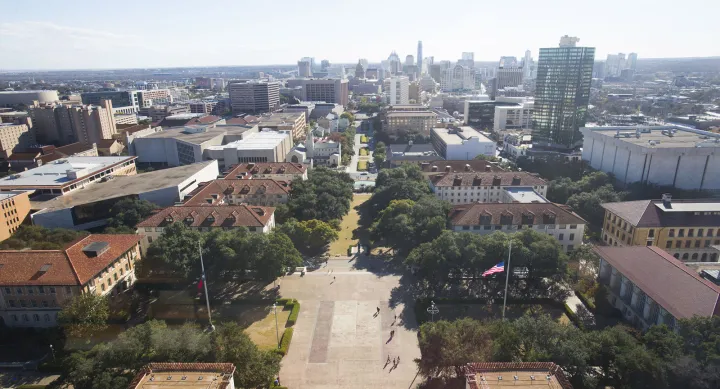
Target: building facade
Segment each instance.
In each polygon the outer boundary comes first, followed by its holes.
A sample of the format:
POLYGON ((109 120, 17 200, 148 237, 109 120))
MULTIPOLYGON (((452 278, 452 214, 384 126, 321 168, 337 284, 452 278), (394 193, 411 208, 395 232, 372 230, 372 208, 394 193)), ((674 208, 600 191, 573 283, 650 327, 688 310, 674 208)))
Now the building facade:
POLYGON ((455 67, 442 70, 442 74, 440 84, 441 90, 446 92, 461 91, 467 91, 475 89, 475 78, 472 68, 460 65, 456 65, 455 67))
POLYGON ((447 201, 453 204, 469 204, 477 202, 486 203, 503 201, 505 189, 516 187, 531 187, 542 196, 546 196, 548 185, 546 181, 534 175, 524 172, 454 172, 452 173, 442 173, 430 177, 430 183, 431 189, 437 198, 447 201))
POLYGON ((537 68, 535 103, 533 121, 533 142, 539 146, 560 149, 571 149, 579 147, 582 143, 582 136, 579 129, 585 125, 586 121, 594 61, 595 48, 575 46, 576 39, 563 39, 560 47, 552 48, 541 48, 537 68))
POLYGON ((406 111, 400 108, 396 110, 394 109, 386 113, 383 125, 387 132, 396 132, 402 130, 410 130, 419 132, 424 135, 429 136, 437 121, 437 114, 433 112, 425 110, 421 111, 406 111))
POLYGON ((30 207, 29 192, 23 191, 10 191, 8 192, 0 192, 0 206, 2 209, 2 214, 0 217, 0 241, 10 238, 25 220, 30 211, 30 207))
POLYGON ((116 234, 112 235, 90 235, 72 243, 62 250, 12 250, 0 251, 0 262, 4 271, 0 275, 0 315, 7 327, 51 327, 57 325, 57 315, 63 305, 75 296, 88 293, 104 296, 114 296, 127 290, 135 281, 135 262, 140 259, 140 236, 132 234, 127 235, 116 234))
POLYGON ((720 185, 720 135, 707 131, 696 130, 678 126, 635 126, 633 127, 588 127, 580 129, 585 138, 583 142, 582 159, 588 162, 594 168, 614 175, 619 182, 629 184, 637 182, 665 186, 672 186, 682 189, 719 191, 720 185))
POLYGON ((307 167, 301 163, 278 162, 270 163, 244 163, 233 166, 227 171, 222 173, 225 179, 273 179, 282 181, 307 180, 307 167))
POLYGON ((310 101, 332 103, 339 104, 343 106, 347 106, 349 97, 348 80, 343 78, 336 79, 305 79, 301 81, 303 101, 310 101))
POLYGON ((6 159, 11 156, 14 151, 18 150, 23 151, 32 146, 37 144, 34 134, 34 131, 30 131, 27 125, 25 124, 0 123, 0 158, 6 159))
POLYGON ((179 386, 189 386, 194 388, 223 389, 235 389, 234 380, 235 366, 231 363, 150 363, 144 367, 135 377, 128 387, 128 389, 142 389, 151 387, 154 389, 173 389, 179 386), (164 378, 156 380, 156 376, 164 378))
POLYGON ((239 82, 230 82, 227 87, 229 93, 231 109, 235 113, 245 113, 250 112, 254 113, 263 112, 270 112, 274 110, 279 106, 280 94, 280 82, 264 81, 250 80, 239 82))
POLYGON ((643 200, 602 204, 605 211, 602 233, 602 241, 611 246, 639 246, 658 247, 684 262, 718 262, 718 253, 712 246, 720 245, 720 201, 711 199, 705 200, 676 200, 666 193, 661 200, 643 200))
POLYGON ((448 160, 472 160, 479 155, 490 156, 495 156, 496 147, 496 143, 470 127, 464 126, 465 127, 445 128, 433 128, 431 131, 431 142, 439 155, 448 160))
POLYGON ((398 76, 396 77, 392 77, 384 80, 383 90, 387 97, 387 101, 389 105, 404 104, 409 104, 409 77, 398 76))
POLYGON ((617 247, 595 246, 594 251, 600 258, 600 266, 598 274, 598 282, 607 288, 609 302, 622 313, 624 319, 642 330, 647 330, 650 326, 666 324, 670 329, 677 329, 677 320, 697 317, 711 317, 720 314, 717 308, 720 301, 720 287, 702 278, 694 271, 658 247, 637 246, 633 247, 617 247))
POLYGON ((570 252, 581 245, 586 223, 582 218, 562 207, 552 203, 475 203, 471 204, 454 206, 451 212, 450 221, 453 230, 459 232, 471 232, 485 235, 498 231, 511 233, 526 229, 533 229, 541 233, 545 233, 554 237, 562 247, 563 251, 570 252))
POLYGON ((101 106, 89 105, 72 105, 50 104, 31 108, 30 111, 36 133, 36 137, 39 142, 50 144, 68 144, 78 142, 90 144, 95 143, 101 139, 111 139, 117 132, 111 100, 102 100, 101 106))
POLYGON ((289 197, 290 183, 286 181, 281 181, 269 179, 237 180, 227 179, 221 179, 205 183, 188 195, 184 205, 189 206, 228 205, 248 204, 262 206, 274 206, 287 203, 289 197))

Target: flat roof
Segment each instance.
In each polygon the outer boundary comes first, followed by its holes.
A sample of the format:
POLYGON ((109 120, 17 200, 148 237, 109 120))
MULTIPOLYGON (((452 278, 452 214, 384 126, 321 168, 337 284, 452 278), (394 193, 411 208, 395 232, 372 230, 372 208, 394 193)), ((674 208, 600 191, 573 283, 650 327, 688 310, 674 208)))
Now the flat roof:
POLYGON ((621 126, 619 127, 585 127, 581 129, 587 131, 610 138, 614 138, 622 142, 649 148, 688 148, 705 147, 720 148, 720 134, 678 126, 621 126))
POLYGON ((531 187, 507 187, 503 189, 512 197, 513 201, 521 203, 547 203, 548 201, 543 196, 538 193, 531 187))
POLYGON ((45 202, 34 202, 32 208, 42 210, 38 213, 54 210, 69 208, 79 205, 86 204, 108 199, 149 192, 155 190, 179 185, 188 178, 216 161, 208 161, 128 176, 118 176, 106 182, 99 182, 93 185, 92 189, 75 191, 45 202))
POLYGON ((222 125, 214 127, 202 126, 188 126, 176 128, 172 128, 154 133, 135 140, 146 138, 150 139, 167 138, 177 139, 188 143, 199 144, 207 141, 219 136, 223 136, 229 134, 234 135, 238 135, 250 130, 255 126, 235 125, 222 125))
POLYGON ((655 205, 656 206, 665 212, 720 212, 720 200, 713 202, 689 202, 685 203, 681 202, 673 202, 670 207, 666 207, 663 202, 656 202, 655 205))
POLYGON ((6 192, 0 192, 0 201, 6 200, 21 194, 26 193, 26 191, 8 191, 6 192))
POLYGON ((531 389, 541 388, 556 389, 572 389, 572 386, 559 366, 551 362, 484 362, 480 363, 469 363, 464 368, 464 372, 467 388, 472 389, 526 388, 531 389))
POLYGON ((271 131, 263 131, 255 133, 251 133, 244 139, 231 142, 224 145, 214 146, 207 147, 207 150, 221 150, 229 148, 232 148, 240 150, 253 150, 274 148, 285 140, 285 139, 291 135, 287 132, 271 131))
POLYGON ((235 368, 231 363, 151 363, 146 366, 140 371, 129 385, 128 389, 167 389, 171 388, 176 389, 180 388, 185 389, 224 389, 230 386, 232 382, 235 368))
POLYGON ((386 114, 387 117, 391 117, 395 116, 400 117, 407 117, 420 116, 435 117, 438 115, 437 114, 433 112, 419 111, 391 111, 386 114))
POLYGON ((0 179, 0 188, 5 187, 33 187, 62 186, 76 180, 68 176, 68 171, 73 171, 79 174, 78 179, 82 179, 109 168, 114 165, 133 160, 137 158, 136 156, 102 156, 98 157, 90 156, 82 156, 78 157, 65 157, 33 169, 8 176, 0 179))
POLYGON ((432 131, 436 133, 446 144, 459 145, 468 139, 474 137, 478 138, 482 142, 486 141, 489 142, 494 142, 484 135, 471 127, 467 126, 462 126, 458 128, 433 128, 432 131))

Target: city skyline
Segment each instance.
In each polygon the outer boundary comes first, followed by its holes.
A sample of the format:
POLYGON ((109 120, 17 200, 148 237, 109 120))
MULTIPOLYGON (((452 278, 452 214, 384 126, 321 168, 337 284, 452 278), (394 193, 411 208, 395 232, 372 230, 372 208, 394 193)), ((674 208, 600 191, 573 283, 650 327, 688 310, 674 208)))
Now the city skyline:
POLYGON ((54 7, 33 3, 0 14, 0 49, 5 54, 0 60, 0 70, 19 70, 112 69, 222 66, 291 65, 304 56, 328 60, 332 63, 354 64, 360 58, 368 58, 372 64, 384 59, 394 50, 402 57, 417 52, 417 41, 423 41, 423 55, 456 62, 463 52, 474 52, 477 61, 496 61, 502 56, 521 56, 528 48, 536 59, 540 48, 557 47, 559 37, 565 34, 580 37, 579 46, 596 47, 596 59, 603 60, 607 54, 637 52, 640 58, 707 57, 720 56, 720 49, 690 36, 720 36, 720 26, 712 22, 712 8, 719 7, 693 0, 683 4, 691 9, 694 3, 708 10, 689 20, 678 19, 671 7, 655 7, 648 9, 640 4, 609 0, 604 7, 583 12, 567 0, 551 0, 542 4, 525 1, 513 5, 513 18, 485 18, 478 24, 476 15, 502 15, 508 7, 499 3, 481 4, 467 0, 458 0, 443 4, 443 8, 461 10, 450 25, 414 34, 407 32, 396 38, 398 31, 414 31, 413 19, 422 18, 428 9, 438 7, 430 2, 413 7, 371 0, 363 9, 382 9, 384 13, 402 15, 393 26, 374 23, 372 29, 355 30, 348 27, 347 17, 356 17, 358 22, 376 14, 356 10, 352 4, 337 4, 322 0, 313 9, 284 0, 274 3, 277 14, 257 6, 228 2, 221 4, 223 18, 198 18, 196 13, 182 11, 191 8, 188 1, 149 3, 131 0, 124 6, 136 15, 131 19, 108 4, 98 4, 93 7, 54 7), (292 29, 292 21, 281 16, 291 15, 298 20, 322 19, 325 31, 338 31, 335 35, 320 34, 314 29, 292 29), (651 28, 671 22, 674 29, 651 28), (613 20, 613 29, 597 20, 613 20), (241 17, 244 23, 232 23, 233 17, 241 17), (638 23, 638 14, 645 15, 641 20, 649 22, 638 23), (263 29, 262 39, 258 39, 258 29, 263 29), (593 15, 591 19, 577 15, 593 15), (207 55, 198 55, 199 48, 207 55))

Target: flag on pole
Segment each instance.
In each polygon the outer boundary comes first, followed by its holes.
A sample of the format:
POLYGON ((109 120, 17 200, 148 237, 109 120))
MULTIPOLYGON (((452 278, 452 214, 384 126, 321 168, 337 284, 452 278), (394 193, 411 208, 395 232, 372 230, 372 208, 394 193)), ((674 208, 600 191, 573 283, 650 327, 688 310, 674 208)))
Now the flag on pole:
POLYGON ((499 273, 504 271, 504 262, 500 262, 491 268, 482 273, 482 277, 485 277, 492 274, 499 273))
POLYGON ((199 281, 197 287, 198 287, 198 291, 201 291, 202 290, 204 278, 205 276, 203 275, 201 279, 199 281))

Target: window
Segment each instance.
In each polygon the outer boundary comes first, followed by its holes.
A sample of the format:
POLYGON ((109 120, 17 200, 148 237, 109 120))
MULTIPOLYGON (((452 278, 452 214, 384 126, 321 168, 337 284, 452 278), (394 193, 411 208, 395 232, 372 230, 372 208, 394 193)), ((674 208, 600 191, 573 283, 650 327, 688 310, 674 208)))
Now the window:
POLYGON ((40 286, 38 287, 39 293, 40 294, 45 294, 45 290, 44 286, 40 286))
POLYGON ((103 292, 106 291, 106 287, 104 283, 103 285, 102 283, 101 288, 103 292))
POLYGON ((113 276, 114 281, 117 281, 118 280, 118 276, 117 273, 114 273, 113 276))
POLYGON ((647 242, 646 240, 646 246, 652 246, 653 242, 652 240, 648 240, 647 242))
POLYGON ((20 304, 20 306, 24 308, 24 307, 28 306, 27 305, 25 300, 19 300, 20 304))
POLYGON ((50 318, 49 314, 44 314, 44 318, 45 322, 50 322, 50 318))
POLYGON ((681 248, 682 246, 682 242, 683 241, 679 240, 677 242, 676 240, 675 248, 681 248))
POLYGON ((562 234, 559 234, 558 239, 559 240, 561 241, 564 240, 564 234, 560 233, 562 234))
POLYGON ((568 245, 567 247, 567 251, 569 252, 573 250, 574 248, 574 246, 572 245, 568 245))
POLYGON ((13 320, 13 321, 17 322, 18 320, 18 316, 13 314, 12 316, 13 320))
POLYGON ((688 237, 694 237, 694 229, 688 229, 688 237))
POLYGON ((575 234, 573 233, 572 232, 569 236, 569 240, 574 241, 575 237, 575 234))
POLYGON ((484 226, 484 230, 491 230, 492 226, 489 225, 485 225, 487 226, 484 226))
POLYGON ((679 253, 675 253, 673 256, 677 259, 681 258, 680 257, 680 254, 679 253))
POLYGON ((463 226, 462 229, 464 230, 468 230, 471 228, 468 226, 463 226))
POLYGON ((666 249, 670 249, 672 246, 672 241, 667 241, 665 247, 666 249))
POLYGON ((51 286, 52 287, 49 287, 50 294, 56 294, 56 288, 51 286))
POLYGON ((654 237, 655 231, 654 229, 650 229, 648 233, 648 237, 650 237, 650 238, 654 237))
POLYGON ((693 253, 691 258, 694 262, 695 261, 698 259, 698 253, 693 253))
POLYGON ((697 236, 699 237, 703 237, 704 230, 701 227, 699 230, 698 228, 697 236))
POLYGON ((16 294, 18 295, 22 295, 23 293, 23 289, 21 287, 17 287, 16 290, 16 294))
POLYGON ((29 316, 26 314, 24 314, 22 315, 23 321, 28 322, 29 320, 29 316))
POLYGON ((66 286, 65 289, 65 293, 69 295, 72 295, 72 288, 70 286, 66 286))
POLYGON ((685 236, 684 231, 684 229, 679 229, 678 232, 678 237, 683 237, 685 236))
POLYGON ((689 255, 688 253, 684 253, 682 256, 682 260, 687 260, 689 259, 689 255))
POLYGON ((39 322, 40 320, 40 318, 38 314, 33 314, 33 319, 35 322, 39 322))
POLYGON ((144 228, 145 232, 152 232, 153 228, 151 227, 146 227, 144 228))
POLYGON ((42 306, 45 308, 49 307, 48 306, 48 302, 44 300, 42 302, 42 306))
POLYGON ((694 247, 697 248, 701 247, 700 246, 701 241, 700 240, 696 240, 694 243, 694 247))
POLYGON ((670 229, 669 232, 668 236, 671 237, 675 237, 675 231, 674 229, 670 229))
POLYGON ((15 307, 16 305, 14 300, 8 300, 8 303, 10 307, 15 307))
POLYGON ((577 225, 570 225, 570 227, 568 228, 572 229, 576 229, 577 227, 577 225))
POLYGON ((31 299, 31 305, 32 307, 36 307, 38 306, 37 301, 33 299, 32 301, 31 299))
POLYGON ((5 288, 5 293, 8 295, 12 295, 12 289, 8 287, 5 288))
POLYGON ((686 248, 690 248, 691 246, 691 242, 693 241, 688 240, 686 242, 685 240, 685 245, 684 247, 686 248))

